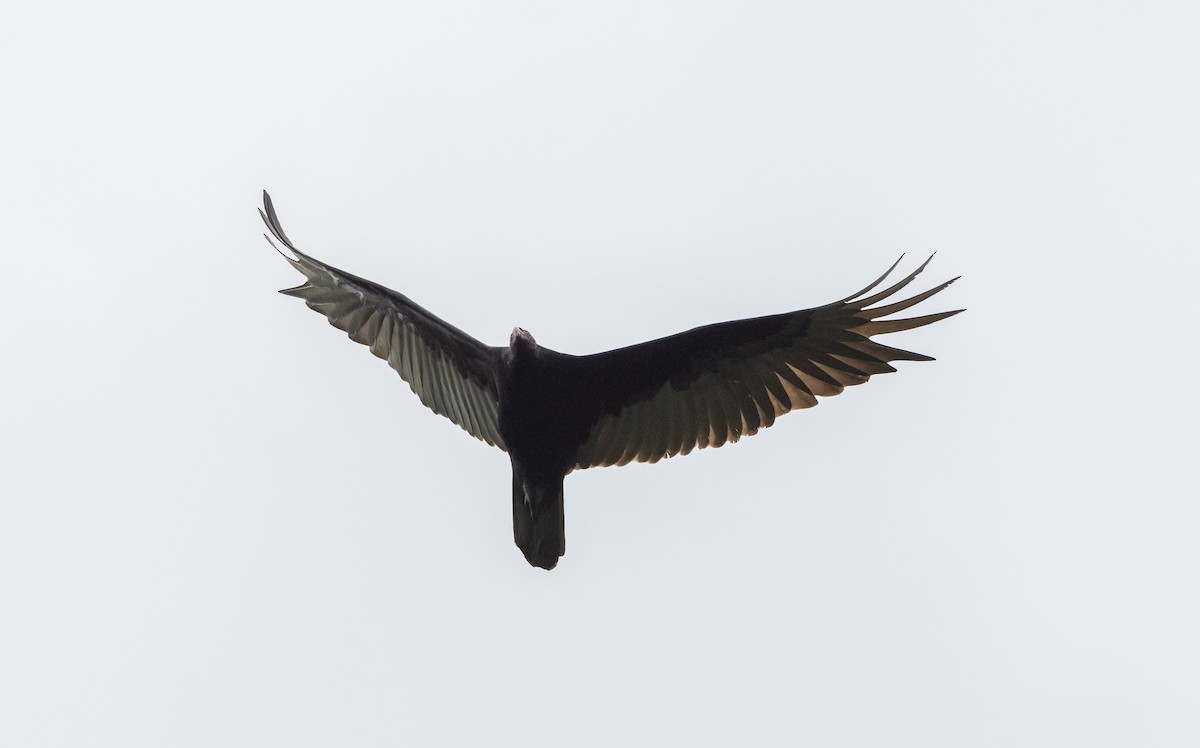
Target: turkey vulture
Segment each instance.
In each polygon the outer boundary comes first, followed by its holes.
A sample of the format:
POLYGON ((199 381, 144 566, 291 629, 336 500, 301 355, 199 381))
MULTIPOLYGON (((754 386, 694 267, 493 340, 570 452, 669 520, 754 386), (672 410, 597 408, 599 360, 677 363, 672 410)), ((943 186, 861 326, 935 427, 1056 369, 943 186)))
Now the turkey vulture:
POLYGON ((930 361, 932 357, 882 345, 871 336, 917 328, 956 314, 957 310, 904 319, 879 319, 922 302, 950 285, 956 278, 906 299, 875 307, 910 284, 930 260, 893 285, 869 296, 894 270, 901 260, 866 288, 839 301, 805 310, 719 323, 624 348, 586 356, 569 355, 539 346, 526 330, 514 328, 507 347, 488 347, 399 293, 326 264, 299 251, 287 237, 266 191, 261 215, 272 235, 293 254, 283 256, 306 278, 303 284, 280 292, 298 298, 394 368, 427 407, 457 424, 475 437, 508 452, 513 470, 514 539, 531 565, 551 570, 565 552, 563 479, 575 469, 649 462, 735 441, 772 425, 777 417, 868 380, 871 375, 896 371, 890 361, 930 361))

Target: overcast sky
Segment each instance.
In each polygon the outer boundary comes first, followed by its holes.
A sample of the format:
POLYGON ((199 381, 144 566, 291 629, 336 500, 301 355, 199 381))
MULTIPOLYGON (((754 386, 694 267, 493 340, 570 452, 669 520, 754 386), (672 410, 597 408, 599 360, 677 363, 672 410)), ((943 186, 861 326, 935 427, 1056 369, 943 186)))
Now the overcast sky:
POLYGON ((0 25, 0 248, 5 264, 0 502, 0 744, 7 746, 420 746, 431 745, 1196 746, 1200 740, 1200 570, 1193 288, 1200 265, 1200 21, 1191 2, 269 3, 53 3, 7 0, 0 25), (530 568, 512 542, 509 460, 426 409, 390 369, 280 290, 300 279, 262 239, 256 207, 266 187, 300 249, 402 292, 488 344, 502 344, 517 324, 554 349, 588 354, 713 322, 824 304, 862 287, 904 252, 906 269, 938 251, 919 288, 962 274, 962 281, 918 309, 968 313, 886 341, 935 356, 803 411, 736 445, 654 465, 585 471, 567 477, 567 555, 553 573, 530 568))

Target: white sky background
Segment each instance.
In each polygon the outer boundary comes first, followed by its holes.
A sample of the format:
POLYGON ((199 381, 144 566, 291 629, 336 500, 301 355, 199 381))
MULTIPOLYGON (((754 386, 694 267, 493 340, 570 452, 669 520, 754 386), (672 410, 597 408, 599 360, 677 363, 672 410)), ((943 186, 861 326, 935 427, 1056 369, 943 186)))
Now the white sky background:
POLYGON ((517 745, 1192 746, 1200 739, 1200 613, 1192 292, 1200 248, 1200 22, 1192 3, 497 3, 279 4, 42 3, 8 0, 0 27, 0 246, 6 266, 0 504, 0 744, 11 746, 517 745), (512 542, 508 458, 425 410, 393 371, 279 290, 300 279, 264 242, 255 208, 265 186, 296 244, 322 259, 401 291, 487 343, 502 344, 516 324, 559 351, 590 353, 717 321, 823 304, 864 286, 904 251, 906 268, 939 251, 919 288, 961 273, 965 278, 920 311, 968 307, 968 314, 886 341, 939 357, 825 401, 738 445, 656 465, 581 472, 566 480, 568 553, 554 573, 529 568, 512 542))

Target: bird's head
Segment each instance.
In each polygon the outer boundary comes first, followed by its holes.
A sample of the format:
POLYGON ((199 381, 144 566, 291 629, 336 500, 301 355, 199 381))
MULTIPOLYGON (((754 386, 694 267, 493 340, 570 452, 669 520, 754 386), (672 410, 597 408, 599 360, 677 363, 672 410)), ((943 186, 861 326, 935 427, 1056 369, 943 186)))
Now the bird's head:
POLYGON ((515 327, 510 336, 510 349, 514 354, 519 353, 532 353, 537 347, 537 343, 531 334, 527 331, 519 327, 515 327))

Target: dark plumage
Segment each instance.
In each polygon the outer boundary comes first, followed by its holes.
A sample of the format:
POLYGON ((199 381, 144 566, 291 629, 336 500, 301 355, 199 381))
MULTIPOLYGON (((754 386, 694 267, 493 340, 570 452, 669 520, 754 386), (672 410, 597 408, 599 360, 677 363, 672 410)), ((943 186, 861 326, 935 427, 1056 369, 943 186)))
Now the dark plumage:
POLYGON ((514 538, 530 564, 551 570, 565 552, 563 478, 574 469, 655 461, 701 448, 718 447, 772 425, 777 417, 868 380, 871 375, 896 371, 889 363, 898 360, 927 361, 933 358, 880 344, 870 337, 923 326, 956 314, 958 310, 905 319, 879 319, 922 302, 946 287, 952 280, 904 300, 875 307, 908 285, 928 265, 928 260, 893 286, 867 297, 900 263, 861 291, 837 302, 810 309, 705 326, 665 338, 588 356, 567 355, 540 346, 521 328, 514 329, 508 347, 488 347, 394 291, 325 264, 297 250, 283 230, 266 192, 262 217, 270 231, 295 257, 285 257, 307 282, 280 293, 298 297, 395 369, 426 405, 480 439, 509 453, 513 469, 514 538))

